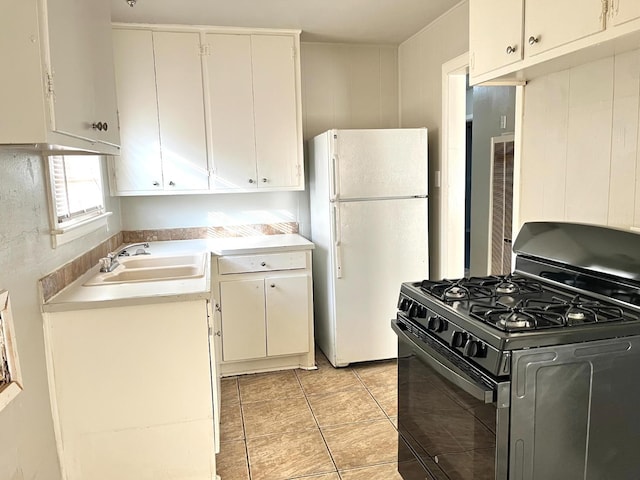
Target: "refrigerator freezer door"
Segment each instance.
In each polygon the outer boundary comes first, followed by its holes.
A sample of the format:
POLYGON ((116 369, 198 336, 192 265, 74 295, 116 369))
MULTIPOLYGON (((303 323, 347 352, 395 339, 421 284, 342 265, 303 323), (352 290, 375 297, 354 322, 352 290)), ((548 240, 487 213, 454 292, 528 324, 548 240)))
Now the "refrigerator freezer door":
POLYGON ((331 180, 335 185, 337 199, 383 198, 421 196, 428 195, 427 129, 415 129, 333 130, 333 160, 336 166, 331 180))
POLYGON ((340 258, 340 279, 335 270, 329 274, 334 274, 335 296, 335 359, 330 359, 335 366, 356 362, 392 358, 397 355, 397 338, 390 327, 390 320, 396 316, 399 289, 402 282, 428 278, 428 246, 427 233, 428 203, 426 199, 394 199, 390 200, 357 201, 335 204, 340 219, 335 234, 334 259, 340 258))

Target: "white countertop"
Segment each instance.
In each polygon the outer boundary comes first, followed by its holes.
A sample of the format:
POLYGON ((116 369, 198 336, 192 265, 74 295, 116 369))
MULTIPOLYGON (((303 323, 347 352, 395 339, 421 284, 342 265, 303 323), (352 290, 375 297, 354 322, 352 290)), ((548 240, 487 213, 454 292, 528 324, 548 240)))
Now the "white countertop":
MULTIPOLYGON (((185 301, 210 298, 210 254, 207 258, 204 276, 196 278, 86 286, 83 284, 99 272, 99 266, 95 266, 88 272, 52 298, 42 306, 43 312, 55 312, 168 302, 185 301)), ((313 249, 314 245, 303 237, 296 234, 243 237, 227 237, 223 238, 150 242, 148 251, 153 255, 163 256, 198 253, 210 253, 217 256, 244 254, 266 253, 284 251, 313 249)))

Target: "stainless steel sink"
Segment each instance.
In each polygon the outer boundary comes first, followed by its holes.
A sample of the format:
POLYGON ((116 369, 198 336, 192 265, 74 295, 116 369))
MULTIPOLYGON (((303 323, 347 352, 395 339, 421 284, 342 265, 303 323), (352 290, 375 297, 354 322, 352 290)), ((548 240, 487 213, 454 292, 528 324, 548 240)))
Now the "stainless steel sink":
POLYGON ((196 255, 128 257, 119 259, 120 265, 111 272, 99 272, 83 284, 86 286, 96 286, 123 283, 163 281, 181 279, 202 277, 205 273, 206 258, 204 254, 194 254, 196 255))

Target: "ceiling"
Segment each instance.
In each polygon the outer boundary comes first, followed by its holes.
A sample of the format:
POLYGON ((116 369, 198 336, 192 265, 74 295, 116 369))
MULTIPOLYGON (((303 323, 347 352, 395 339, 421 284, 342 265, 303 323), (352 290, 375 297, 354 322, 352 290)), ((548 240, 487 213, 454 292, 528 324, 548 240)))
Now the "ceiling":
POLYGON ((112 18, 113 22, 160 23, 296 29, 302 29, 302 41, 320 42, 382 44, 400 44, 458 3, 461 0, 179 0, 138 0, 132 9, 125 0, 111 0, 112 18))

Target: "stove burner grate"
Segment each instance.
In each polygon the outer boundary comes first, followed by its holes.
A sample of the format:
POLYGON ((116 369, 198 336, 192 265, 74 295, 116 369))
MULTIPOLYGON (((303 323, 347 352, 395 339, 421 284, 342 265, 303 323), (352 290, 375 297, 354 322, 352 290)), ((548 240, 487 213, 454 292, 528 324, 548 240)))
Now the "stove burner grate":
POLYGON ((421 284, 421 289, 431 295, 444 301, 462 301, 482 299, 507 295, 526 294, 542 292, 542 286, 537 282, 524 277, 509 274, 505 276, 473 277, 454 280, 449 280, 445 279, 440 281, 423 280, 421 284))
POLYGON ((444 301, 453 301, 472 300, 494 296, 493 289, 484 284, 486 279, 472 277, 470 278, 464 278, 456 280, 448 280, 446 279, 439 281, 422 280, 421 285, 421 289, 431 295, 444 301))
POLYGON ((560 327, 565 325, 564 317, 558 313, 546 310, 543 308, 527 306, 522 301, 513 307, 504 306, 500 304, 494 305, 475 304, 471 306, 470 311, 471 316, 483 322, 491 325, 505 332, 512 332, 560 327))
POLYGON ((525 301, 527 305, 545 309, 546 311, 558 313, 562 315, 567 325, 579 325, 587 323, 596 323, 620 321, 625 320, 623 310, 619 307, 611 305, 604 305, 597 301, 584 299, 577 295, 568 300, 553 296, 551 302, 544 302, 540 300, 530 299, 525 301))

